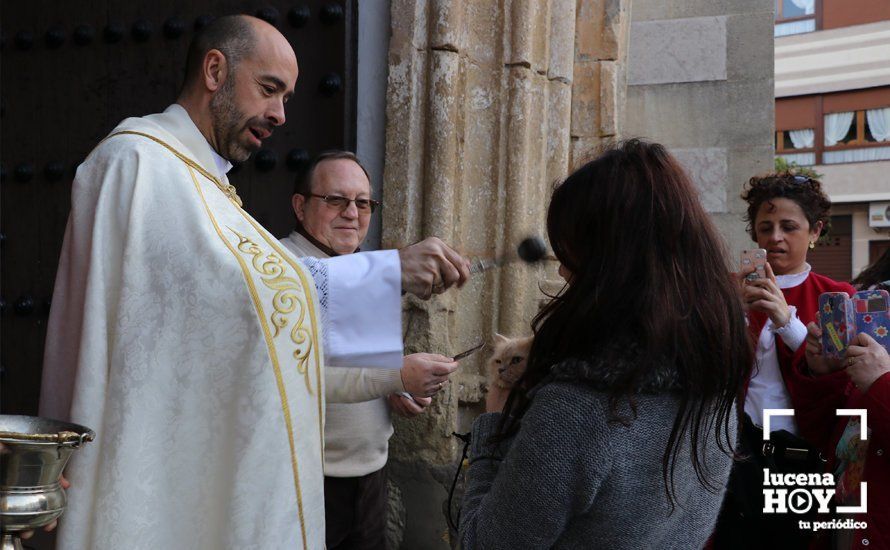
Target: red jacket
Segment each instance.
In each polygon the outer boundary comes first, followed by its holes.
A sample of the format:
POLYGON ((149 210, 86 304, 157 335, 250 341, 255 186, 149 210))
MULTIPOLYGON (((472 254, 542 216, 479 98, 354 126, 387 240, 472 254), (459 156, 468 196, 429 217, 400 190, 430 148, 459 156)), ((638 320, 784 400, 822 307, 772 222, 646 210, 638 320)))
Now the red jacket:
MULTIPOLYGON (((831 374, 814 377, 810 375, 806 365, 805 344, 796 350, 790 350, 781 339, 777 339, 779 362, 784 381, 795 409, 795 417, 801 436, 817 446, 829 460, 826 471, 833 473, 835 466, 835 448, 850 418, 835 416, 838 408, 863 408, 868 410, 868 423, 871 433, 863 480, 868 482, 868 512, 853 519, 867 522, 867 529, 855 531, 853 548, 866 550, 885 549, 890 550, 890 374, 885 374, 875 382, 865 395, 857 389, 843 370, 831 374)), ((809 276, 801 285, 783 290, 787 303, 796 307, 798 318, 805 324, 815 321, 819 295, 824 292, 846 292, 851 295, 856 291, 851 286, 811 272, 809 276)), ((768 316, 752 311, 749 315, 749 327, 757 338, 768 316)))

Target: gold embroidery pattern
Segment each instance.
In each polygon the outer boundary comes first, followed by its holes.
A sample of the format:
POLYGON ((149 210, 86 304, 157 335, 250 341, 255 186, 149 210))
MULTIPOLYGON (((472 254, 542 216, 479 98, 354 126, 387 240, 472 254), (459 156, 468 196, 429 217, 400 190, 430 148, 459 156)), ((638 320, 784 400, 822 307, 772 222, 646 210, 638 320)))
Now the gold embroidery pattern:
POLYGON ((251 257, 251 266, 261 274, 260 278, 265 286, 275 292, 272 302, 274 310, 269 317, 274 328, 274 337, 278 337, 281 329, 287 328, 289 315, 297 311, 297 317, 290 334, 291 341, 297 346, 292 356, 296 359, 298 372, 303 375, 308 392, 313 394, 308 368, 309 359, 312 348, 311 332, 304 325, 307 307, 302 296, 303 291, 299 281, 286 275, 286 266, 280 256, 272 252, 266 254, 260 246, 230 227, 226 228, 238 238, 237 249, 242 253, 251 257))
MULTIPOLYGON (((296 272, 304 288, 311 293, 314 287, 310 285, 302 271, 273 238, 242 209, 242 201, 231 184, 225 185, 196 162, 162 140, 147 133, 126 130, 110 135, 105 140, 118 135, 129 134, 148 138, 166 148, 191 169, 189 171, 201 199, 217 233, 238 260, 246 279, 265 334, 280 392, 292 457, 292 463, 297 494, 300 524, 302 532, 304 547, 306 547, 306 536, 303 515, 302 499, 288 403, 281 376, 280 368, 271 335, 263 318, 261 303, 241 257, 237 255, 223 234, 211 212, 194 174, 196 171, 210 181, 236 206, 236 210, 251 224, 258 233, 296 272)), ((317 399, 321 459, 324 463, 324 452, 323 427, 324 411, 321 368, 322 360, 316 334, 301 327, 303 318, 303 313, 291 334, 291 339, 299 348, 309 339, 309 347, 305 356, 308 360, 309 352, 313 351, 318 388, 317 399)), ((318 320, 311 297, 306 305, 312 327, 318 327, 318 320)), ((311 394, 311 385, 308 380, 308 372, 303 372, 306 379, 311 394)), ((276 336, 280 329, 276 326, 276 336)))
POLYGON ((276 350, 271 332, 265 319, 263 306, 253 280, 243 259, 224 235, 215 218, 209 206, 194 172, 189 164, 189 173, 208 216, 217 234, 236 259, 242 271, 262 328, 277 384, 290 451, 292 468, 298 508, 298 516, 303 548, 308 548, 298 462, 294 440, 294 429, 287 395, 276 350))
MULTIPOLYGON (((302 271, 293 258, 281 246, 279 242, 242 209, 237 210, 246 221, 252 225, 257 232, 267 243, 273 249, 293 268, 302 283, 304 288, 308 290, 307 306, 312 327, 319 327, 319 320, 316 315, 314 303, 314 282, 309 282, 302 271)), ((318 387, 317 400, 321 459, 324 464, 324 421, 323 384, 324 380, 321 371, 321 367, 323 360, 320 354, 322 350, 318 343, 316 333, 310 333, 313 343, 314 357, 318 387)))

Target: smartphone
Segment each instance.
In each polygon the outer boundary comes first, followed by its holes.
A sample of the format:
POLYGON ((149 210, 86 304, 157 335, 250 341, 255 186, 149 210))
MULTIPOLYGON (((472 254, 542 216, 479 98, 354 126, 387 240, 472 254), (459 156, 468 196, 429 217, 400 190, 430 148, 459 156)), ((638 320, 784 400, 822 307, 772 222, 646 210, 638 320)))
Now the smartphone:
POLYGON ((890 352, 890 310, 890 294, 885 290, 867 290, 857 292, 852 298, 856 330, 856 334, 864 332, 874 339, 890 352))
POLYGON ((765 270, 767 250, 760 248, 756 249, 742 250, 740 257, 740 268, 743 270, 749 269, 753 266, 755 271, 747 275, 746 279, 750 281, 762 278, 766 278, 765 270))
POLYGON ((819 295, 819 308, 818 317, 822 332, 822 352, 824 356, 839 360, 843 358, 847 348, 855 335, 856 325, 853 303, 846 292, 830 292, 819 295))

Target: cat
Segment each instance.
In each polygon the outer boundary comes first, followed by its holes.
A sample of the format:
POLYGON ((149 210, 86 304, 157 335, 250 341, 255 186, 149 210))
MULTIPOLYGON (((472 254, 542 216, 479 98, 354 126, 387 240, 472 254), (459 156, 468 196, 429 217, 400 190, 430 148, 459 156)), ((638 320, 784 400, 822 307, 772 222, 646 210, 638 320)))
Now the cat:
POLYGON ((524 372, 532 342, 533 337, 511 338, 495 333, 493 344, 493 352, 487 363, 487 371, 489 387, 493 385, 503 389, 511 389, 524 372))

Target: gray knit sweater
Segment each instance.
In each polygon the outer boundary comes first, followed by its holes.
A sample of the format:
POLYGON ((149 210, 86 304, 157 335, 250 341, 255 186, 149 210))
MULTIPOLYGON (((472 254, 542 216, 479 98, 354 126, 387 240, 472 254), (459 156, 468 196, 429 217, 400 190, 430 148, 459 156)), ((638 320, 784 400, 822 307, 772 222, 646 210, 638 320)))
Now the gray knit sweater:
MULTIPOLYGON (((558 364, 548 379, 532 392, 532 402, 515 436, 494 447, 487 440, 496 430, 501 413, 488 413, 477 418, 473 426, 466 486, 460 521, 460 534, 463 550, 484 549, 567 548, 576 549, 701 549, 713 530, 724 492, 711 493, 698 482, 685 444, 679 455, 674 476, 676 507, 671 513, 664 487, 661 461, 680 402, 670 390, 676 388, 676 376, 667 369, 655 369, 636 397, 637 417, 628 424, 610 421, 608 396, 604 393, 616 371, 616 365, 558 364)), ((733 459, 717 447, 713 432, 703 442, 713 484, 725 488, 733 459)), ((730 440, 735 441, 736 420, 732 420, 730 440)))

